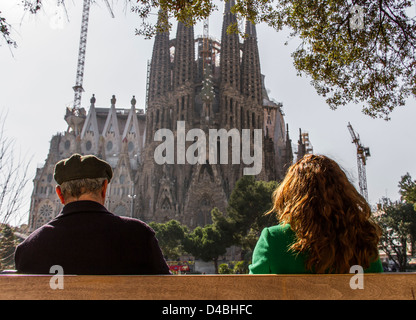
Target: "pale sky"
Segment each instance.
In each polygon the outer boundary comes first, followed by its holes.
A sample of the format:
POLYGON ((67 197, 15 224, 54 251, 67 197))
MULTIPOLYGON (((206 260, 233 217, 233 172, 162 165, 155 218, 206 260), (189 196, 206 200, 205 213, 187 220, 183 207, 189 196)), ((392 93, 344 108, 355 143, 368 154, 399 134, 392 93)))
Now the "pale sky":
MULTIPOLYGON (((402 175, 408 172, 416 180, 415 143, 416 100, 411 97, 406 106, 398 108, 391 114, 391 120, 374 119, 362 114, 360 105, 348 105, 333 112, 310 84, 309 77, 298 77, 290 55, 296 47, 296 39, 285 46, 286 34, 277 32, 266 25, 258 25, 257 30, 261 67, 270 98, 282 103, 292 142, 297 143, 300 128, 308 133, 315 154, 324 154, 334 159, 342 166, 358 189, 358 175, 356 150, 347 127, 349 121, 359 134, 363 145, 370 148, 371 155, 368 159, 366 167, 369 201, 374 206, 381 197, 387 196, 394 200, 399 198, 397 185, 402 175)), ((73 102, 74 95, 72 88, 75 83, 82 10, 82 1, 66 1, 69 18, 68 22, 63 10, 56 10, 56 1, 46 0, 44 10, 35 16, 24 14, 18 0, 0 0, 0 11, 13 27, 13 36, 18 44, 18 49, 10 49, 2 43, 0 50, 0 111, 8 111, 6 133, 14 139, 17 148, 33 158, 29 168, 30 178, 34 177, 37 166, 42 166, 47 156, 52 135, 67 130, 67 125, 64 120, 65 108, 73 102)), ((153 41, 135 35, 135 28, 139 26, 141 20, 124 8, 124 1, 114 1, 114 20, 110 15, 103 1, 98 0, 91 6, 83 88, 82 105, 88 111, 90 98, 94 93, 97 100, 96 106, 109 107, 111 96, 116 95, 118 107, 129 108, 131 98, 135 94, 138 108, 145 108, 147 62, 151 59, 153 41)), ((222 1, 218 11, 209 20, 210 35, 220 39, 223 7, 222 1)), ((20 223, 27 223, 29 205, 27 205, 20 223)), ((34 185, 31 181, 25 191, 29 200, 34 185)), ((195 35, 202 35, 202 23, 195 26, 195 35)), ((176 31, 172 30, 170 38, 176 37, 176 31)))

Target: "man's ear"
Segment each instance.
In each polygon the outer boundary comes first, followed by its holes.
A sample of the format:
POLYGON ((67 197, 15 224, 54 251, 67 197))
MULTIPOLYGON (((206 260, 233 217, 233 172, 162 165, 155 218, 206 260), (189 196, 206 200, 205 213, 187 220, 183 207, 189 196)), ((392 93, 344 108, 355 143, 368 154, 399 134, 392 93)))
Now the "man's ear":
POLYGON ((65 200, 61 189, 59 185, 57 185, 56 188, 56 192, 61 202, 61 203, 65 205, 65 200))

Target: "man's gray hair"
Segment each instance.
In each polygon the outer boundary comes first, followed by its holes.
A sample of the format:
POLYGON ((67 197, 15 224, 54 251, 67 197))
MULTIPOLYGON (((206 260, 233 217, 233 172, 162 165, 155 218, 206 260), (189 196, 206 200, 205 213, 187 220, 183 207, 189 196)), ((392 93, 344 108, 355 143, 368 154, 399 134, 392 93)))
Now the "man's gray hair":
POLYGON ((98 194, 101 190, 103 186, 105 180, 108 180, 105 178, 97 178, 93 179, 89 178, 82 179, 72 180, 64 182, 60 185, 62 193, 64 197, 70 196, 78 198, 83 194, 87 193, 91 193, 98 194))

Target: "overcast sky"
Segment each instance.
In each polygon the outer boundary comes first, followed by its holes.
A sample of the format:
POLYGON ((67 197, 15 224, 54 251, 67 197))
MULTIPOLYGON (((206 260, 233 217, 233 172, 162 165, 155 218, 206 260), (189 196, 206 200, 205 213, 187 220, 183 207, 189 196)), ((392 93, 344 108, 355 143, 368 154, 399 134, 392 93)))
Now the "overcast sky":
MULTIPOLYGON (((257 30, 261 66, 270 98, 282 103, 291 138, 296 144, 300 129, 309 133, 310 140, 316 154, 324 154, 334 159, 342 166, 358 189, 358 173, 355 147, 347 127, 348 121, 359 134, 363 145, 370 148, 371 155, 366 165, 369 201, 374 206, 381 197, 387 196, 394 200, 399 198, 397 185, 402 175, 408 172, 416 179, 415 142, 416 101, 410 98, 407 105, 394 111, 389 122, 362 115, 360 105, 350 105, 334 111, 329 108, 322 97, 318 96, 307 77, 298 77, 290 55, 296 47, 296 39, 285 46, 286 36, 284 32, 278 33, 265 25, 258 25, 257 30)), ((0 0, 0 10, 13 28, 13 36, 18 44, 18 49, 10 49, 2 43, 0 50, 0 111, 8 111, 6 133, 15 140, 16 147, 23 153, 33 157, 29 170, 31 179, 35 176, 36 166, 42 166, 47 156, 52 135, 67 130, 67 125, 64 120, 65 108, 73 102, 74 95, 72 88, 75 83, 82 10, 82 1, 66 1, 69 21, 61 7, 56 7, 56 0, 45 0, 44 10, 35 16, 25 15, 17 0, 0 0)), ((153 41, 135 35, 135 29, 141 23, 137 17, 124 8, 124 1, 114 1, 114 20, 110 15, 103 1, 99 0, 91 8, 84 77, 82 105, 88 111, 90 98, 94 93, 97 100, 96 106, 109 108, 111 96, 116 95, 117 107, 130 108, 130 100, 135 94, 138 108, 144 108, 147 64, 151 57, 153 41)), ((209 19, 209 34, 220 40, 223 4, 219 2, 219 11, 209 19)), ((195 26, 195 35, 202 34, 202 23, 195 26)), ((29 199, 34 184, 30 182, 26 192, 29 199)), ((27 211, 20 222, 27 223, 27 211)), ((177 31, 173 30, 170 38, 175 37, 177 31)))

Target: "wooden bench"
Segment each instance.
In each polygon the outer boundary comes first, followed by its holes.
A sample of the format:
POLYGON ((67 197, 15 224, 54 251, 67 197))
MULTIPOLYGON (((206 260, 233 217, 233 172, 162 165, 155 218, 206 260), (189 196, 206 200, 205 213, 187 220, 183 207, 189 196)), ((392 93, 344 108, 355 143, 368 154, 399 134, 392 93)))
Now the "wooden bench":
POLYGON ((351 289, 350 282, 354 274, 336 275, 176 275, 154 276, 75 276, 65 275, 58 279, 51 275, 44 275, 40 276, 30 275, 6 274, 0 275, 0 300, 26 299, 35 300, 39 299, 104 300, 132 299, 139 300, 276 300, 295 299, 308 300, 312 299, 339 300, 389 300, 393 299, 408 300, 415 300, 416 292, 416 273, 386 273, 382 274, 363 274, 363 289, 351 289), (51 289, 51 283, 63 284, 63 289, 51 289))

